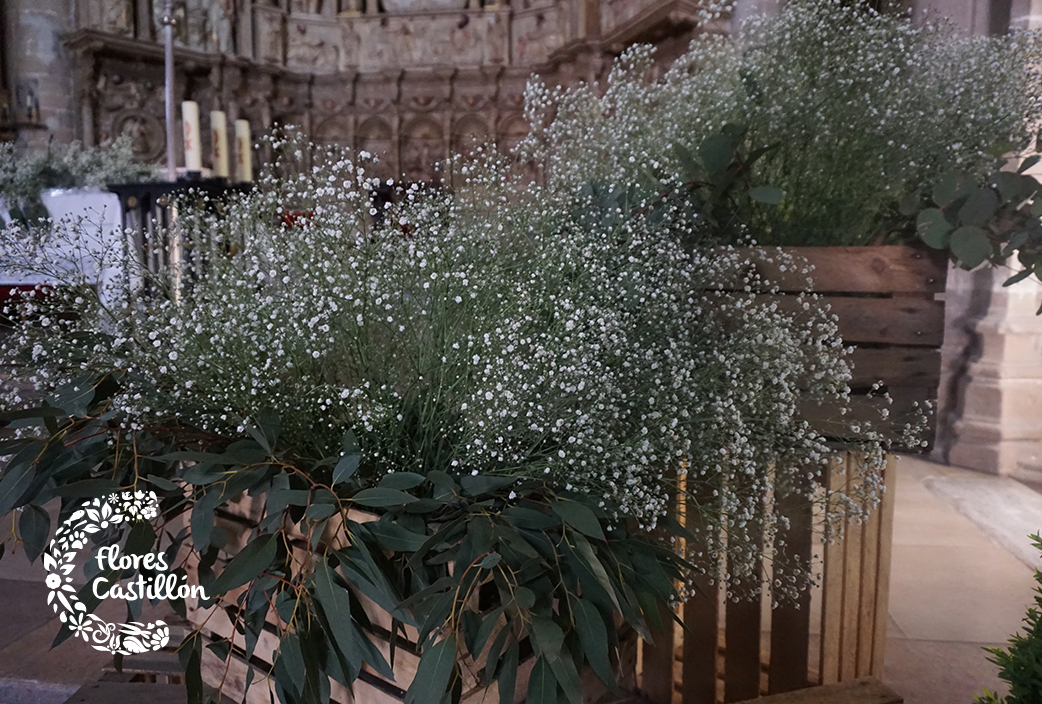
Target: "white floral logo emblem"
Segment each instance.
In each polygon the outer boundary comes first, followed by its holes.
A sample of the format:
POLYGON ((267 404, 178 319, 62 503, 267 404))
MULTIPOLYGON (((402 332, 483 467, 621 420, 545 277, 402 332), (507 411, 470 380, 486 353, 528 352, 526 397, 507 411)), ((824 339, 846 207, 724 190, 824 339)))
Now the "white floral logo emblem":
POLYGON ((132 654, 162 649, 169 642, 169 627, 161 620, 147 624, 136 621, 122 624, 110 623, 93 614, 88 613, 86 607, 78 598, 71 581, 76 553, 87 545, 89 535, 111 526, 126 522, 154 519, 158 514, 158 498, 154 492, 134 491, 111 495, 89 501, 60 525, 43 560, 48 573, 45 583, 49 590, 47 601, 74 635, 82 638, 96 649, 117 654, 132 654))

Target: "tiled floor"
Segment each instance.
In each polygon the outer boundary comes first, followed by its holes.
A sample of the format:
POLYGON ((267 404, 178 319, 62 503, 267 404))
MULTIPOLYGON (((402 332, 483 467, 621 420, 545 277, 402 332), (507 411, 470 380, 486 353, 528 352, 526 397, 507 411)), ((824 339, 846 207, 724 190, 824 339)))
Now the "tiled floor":
MULTIPOLYGON (((983 687, 1002 690, 996 667, 988 662, 984 646, 1003 645, 1010 634, 1019 629, 1035 585, 1030 559, 1035 555, 1022 526, 1032 524, 1030 513, 1003 512, 1000 504, 1033 506, 1034 492, 1005 480, 934 464, 915 458, 903 458, 899 465, 896 505, 890 599, 891 620, 884 680, 911 704, 970 704, 983 687), (991 513, 976 511, 965 502, 996 505, 991 513), (972 482, 972 493, 953 491, 952 487, 966 488, 966 481, 972 482)), ((1042 530, 1042 511, 1038 512, 1034 530, 1042 530)))

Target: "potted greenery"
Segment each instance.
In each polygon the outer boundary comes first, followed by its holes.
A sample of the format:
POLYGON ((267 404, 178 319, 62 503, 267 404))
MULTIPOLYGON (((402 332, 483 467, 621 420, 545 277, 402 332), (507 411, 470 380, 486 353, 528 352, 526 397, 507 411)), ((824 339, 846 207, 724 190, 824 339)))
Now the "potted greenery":
MULTIPOLYGON (((105 251, 117 245, 122 223, 118 197, 101 189, 108 184, 143 181, 155 175, 155 167, 134 162, 130 140, 124 137, 98 147, 84 147, 77 142, 65 145, 49 144, 46 150, 27 153, 13 142, 0 143, 0 226, 16 226, 26 232, 25 227, 32 223, 34 232, 40 230, 41 219, 50 222, 57 231, 48 233, 50 245, 47 255, 48 262, 64 261, 67 269, 93 269, 88 273, 95 278, 105 275, 101 260, 105 251)), ((31 259, 10 262, 0 273, 0 299, 6 299, 12 288, 54 283, 36 268, 31 259)))
MULTIPOLYGON (((353 158, 331 149, 314 151, 293 141, 276 143, 286 156, 254 191, 215 211, 184 206, 177 227, 196 247, 178 275, 143 288, 136 257, 128 257, 102 300, 82 279, 18 299, 42 323, 22 325, 1 347, 5 361, 36 393, 9 391, 3 404, 15 435, 0 450, 10 458, 0 478, 0 515, 18 508, 20 537, 32 555, 44 551, 51 526, 42 505, 60 496, 64 518, 83 500, 131 486, 158 494, 159 530, 132 531, 135 548, 168 553, 177 575, 191 572, 214 602, 174 604, 205 620, 179 647, 193 703, 230 671, 240 678, 236 696, 269 689, 284 703, 341 700, 345 688, 372 689, 410 701, 459 701, 494 686, 501 702, 581 701, 591 677, 609 692, 628 680, 630 632, 652 639, 665 605, 696 589, 689 584, 729 555, 732 580, 756 588, 763 546, 784 522, 766 508, 777 498, 824 505, 831 524, 862 515, 878 490, 885 443, 866 429, 860 442, 866 461, 845 491, 817 492, 806 478, 827 471, 834 449, 796 413, 802 398, 846 400, 847 355, 827 315, 778 311, 738 251, 689 246, 699 219, 678 205, 618 208, 626 183, 532 186, 518 167, 489 151, 455 164, 453 192, 403 187, 380 212, 371 198, 377 184, 353 158), (690 498, 682 521, 667 512, 680 484, 690 498), (723 293, 718 282, 744 276, 748 292, 723 293), (678 554, 678 537, 700 550, 678 554), (313 214, 286 221, 286 209, 313 214), (53 315, 74 305, 81 315, 53 315), (299 155, 309 167, 294 173, 299 155)), ((809 555, 778 548, 775 561, 792 569, 783 589, 797 594, 811 582, 809 555)), ((132 537, 108 532, 99 539, 125 544, 132 537)), ((19 253, 20 242, 7 237, 0 251, 19 253)))
MULTIPOLYGON (((992 656, 989 660, 999 667, 999 677, 1009 684, 1010 695, 1002 697, 985 689, 982 695, 975 698, 976 704, 1027 704, 1037 700, 1042 687, 1042 597, 1042 571, 1035 570, 1035 580, 1039 585, 1035 591, 1035 605, 1029 608, 1024 618, 1025 628, 1023 633, 1014 634, 1009 640, 1008 648, 987 648, 992 656)), ((1030 536, 1036 548, 1042 551, 1042 537, 1037 534, 1030 536)))
MULTIPOLYGON (((812 265, 811 285, 837 313, 844 338, 858 347, 853 368, 859 410, 877 414, 872 385, 881 380, 904 410, 936 400, 944 322, 943 303, 933 297, 944 290, 948 252, 957 264, 973 269, 993 245, 965 230, 947 240, 954 227, 923 244, 914 223, 935 183, 957 170, 966 183, 984 184, 999 154, 1029 147, 1041 97, 1039 38, 1030 32, 1001 37, 963 37, 944 24, 914 23, 907 16, 879 13, 859 3, 800 0, 786 3, 777 15, 749 19, 734 36, 701 35, 667 71, 655 71, 653 50, 643 46, 627 51, 614 67, 603 91, 588 85, 555 93, 538 83, 529 88, 527 117, 534 128, 521 150, 540 164, 548 183, 573 183, 591 179, 628 180, 645 199, 676 197, 702 216, 700 236, 740 245, 779 246, 812 265)), ((807 289, 806 277, 767 264, 762 271, 788 294, 807 289)), ((984 203, 974 222, 997 212, 984 203)), ((1004 245, 993 237, 996 262, 1004 245)), ((834 408, 818 417, 836 417, 834 408)))

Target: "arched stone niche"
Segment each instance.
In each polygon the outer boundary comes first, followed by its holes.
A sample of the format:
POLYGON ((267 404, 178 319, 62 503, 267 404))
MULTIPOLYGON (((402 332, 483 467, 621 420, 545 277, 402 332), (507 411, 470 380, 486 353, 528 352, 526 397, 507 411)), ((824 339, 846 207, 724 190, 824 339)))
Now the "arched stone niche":
POLYGON ((404 128, 401 141, 401 172, 404 179, 410 182, 430 183, 436 179, 440 164, 447 156, 444 151, 444 132, 441 126, 427 115, 412 119, 404 128))

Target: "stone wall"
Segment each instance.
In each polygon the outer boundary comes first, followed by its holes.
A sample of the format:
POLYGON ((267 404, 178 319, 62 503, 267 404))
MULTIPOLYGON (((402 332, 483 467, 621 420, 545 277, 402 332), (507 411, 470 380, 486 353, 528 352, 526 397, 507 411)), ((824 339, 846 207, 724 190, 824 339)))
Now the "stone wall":
MULTIPOLYGON (((386 175, 431 181, 437 161, 476 142, 491 141, 507 149, 528 131, 523 114, 523 91, 531 74, 539 74, 552 84, 599 80, 616 54, 635 42, 651 41, 667 48, 663 61, 670 59, 697 32, 697 0, 181 0, 175 3, 175 102, 190 99, 200 103, 204 142, 210 138, 205 124, 210 110, 223 109, 229 119, 246 118, 258 137, 277 125, 297 125, 314 139, 379 154, 386 175)), ((51 23, 57 63, 49 64, 48 101, 39 109, 48 128, 40 133, 98 144, 122 134, 131 135, 139 159, 158 162, 165 153, 161 0, 0 0, 7 3, 8 28, 46 13, 32 8, 66 7, 66 18, 51 23)), ((25 75, 22 66, 14 66, 10 75, 25 75)), ((270 156, 260 152, 255 158, 262 164, 270 156)))
POLYGON ((75 24, 69 0, 5 0, 1 6, 5 14, 0 20, 4 52, 3 60, 0 64, 6 83, 0 86, 0 124, 0 131, 18 134, 25 141, 38 147, 45 146, 50 139, 66 142, 75 138, 75 111, 69 99, 72 89, 71 58, 60 40, 75 24))

